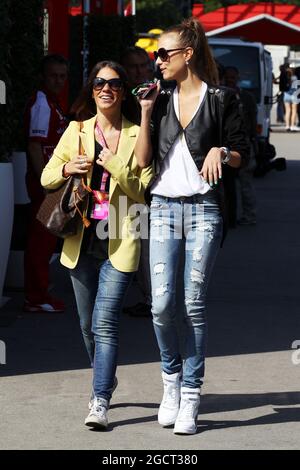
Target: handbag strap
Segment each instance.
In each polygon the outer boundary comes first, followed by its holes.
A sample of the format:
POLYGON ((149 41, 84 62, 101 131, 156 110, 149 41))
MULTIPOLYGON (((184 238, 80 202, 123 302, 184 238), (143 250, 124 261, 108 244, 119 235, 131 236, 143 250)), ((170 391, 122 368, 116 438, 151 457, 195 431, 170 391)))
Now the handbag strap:
MULTIPOLYGON (((85 154, 85 151, 83 147, 81 138, 80 133, 82 130, 83 126, 83 122, 81 120, 79 123, 79 155, 85 154)), ((91 188, 89 188, 86 184, 87 180, 85 174, 83 177, 82 175, 82 184, 84 188, 90 192, 92 192, 91 188)))
POLYGON ((79 155, 83 154, 82 153, 82 151, 84 151, 83 149, 80 133, 82 130, 83 126, 83 122, 81 120, 79 123, 79 155))
MULTIPOLYGON (((77 211, 80 215, 83 223, 86 228, 89 227, 91 223, 79 208, 77 204, 81 199, 79 196, 78 191, 75 191, 75 207, 77 211), (78 196, 78 202, 76 199, 78 196)), ((83 148, 80 132, 81 132, 83 127, 83 123, 81 120, 79 123, 79 155, 80 155, 85 152, 83 148)), ((86 184, 86 175, 82 176, 81 181, 83 187, 87 192, 91 193, 93 192, 91 188, 86 184)))
MULTIPOLYGON (((99 141, 99 142, 103 149, 104 148, 108 148, 104 134, 100 125, 97 120, 96 124, 96 128, 95 128, 99 141)), ((108 179, 110 175, 108 171, 105 169, 103 169, 102 177, 101 182, 100 190, 101 192, 105 192, 107 179, 108 179)))

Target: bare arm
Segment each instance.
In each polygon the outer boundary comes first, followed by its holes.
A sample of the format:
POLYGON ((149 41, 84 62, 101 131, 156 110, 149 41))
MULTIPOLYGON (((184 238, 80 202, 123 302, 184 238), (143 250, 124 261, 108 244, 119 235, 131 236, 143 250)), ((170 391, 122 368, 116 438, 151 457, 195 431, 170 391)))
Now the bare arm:
POLYGON ((140 168, 144 168, 150 165, 152 158, 152 147, 150 131, 151 116, 152 110, 146 109, 142 106, 141 120, 140 129, 139 133, 134 152, 137 159, 138 164, 140 168))
POLYGON ((160 90, 160 85, 158 81, 157 88, 153 90, 149 96, 144 99, 139 100, 141 107, 141 119, 140 130, 138 138, 136 144, 134 152, 137 159, 138 164, 141 168, 145 168, 149 166, 151 162, 152 158, 152 152, 151 133, 150 128, 151 120, 151 116, 154 104, 160 90))

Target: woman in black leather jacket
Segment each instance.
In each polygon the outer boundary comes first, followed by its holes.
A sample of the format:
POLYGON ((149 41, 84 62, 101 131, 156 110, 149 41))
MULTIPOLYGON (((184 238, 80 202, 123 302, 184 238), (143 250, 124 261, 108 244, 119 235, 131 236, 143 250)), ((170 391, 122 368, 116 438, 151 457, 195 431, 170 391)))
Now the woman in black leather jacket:
POLYGON ((234 93, 217 87, 217 70, 202 27, 198 21, 192 18, 165 31, 159 39, 156 62, 165 80, 176 80, 177 86, 171 97, 159 95, 159 88, 147 98, 141 100, 142 118, 139 142, 143 145, 138 164, 143 167, 148 165, 153 154, 157 174, 150 187, 151 200, 150 257, 153 323, 161 355, 164 393, 157 420, 163 426, 174 425, 174 433, 193 434, 197 432, 197 418, 204 373, 206 330, 205 301, 209 278, 224 234, 224 200, 222 174, 225 164, 237 169, 247 156, 248 148, 245 131, 234 93), (184 303, 176 305, 176 281, 182 244, 185 250, 184 278, 184 303), (185 319, 186 331, 183 356, 180 352, 178 332, 176 326, 176 315, 182 313, 185 319))

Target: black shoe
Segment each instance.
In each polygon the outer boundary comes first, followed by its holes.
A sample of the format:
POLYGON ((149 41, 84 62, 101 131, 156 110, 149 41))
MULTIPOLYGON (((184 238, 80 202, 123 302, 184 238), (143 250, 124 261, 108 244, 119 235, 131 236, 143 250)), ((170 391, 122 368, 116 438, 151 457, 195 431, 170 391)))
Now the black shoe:
POLYGON ((287 166, 285 158, 276 158, 274 161, 274 166, 277 171, 285 171, 287 166))

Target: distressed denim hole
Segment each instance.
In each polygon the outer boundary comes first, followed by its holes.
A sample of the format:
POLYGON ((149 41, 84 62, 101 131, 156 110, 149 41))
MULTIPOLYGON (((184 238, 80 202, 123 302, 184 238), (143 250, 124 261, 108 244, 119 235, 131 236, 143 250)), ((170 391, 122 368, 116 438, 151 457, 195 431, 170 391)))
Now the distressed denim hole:
POLYGON ((156 274, 162 274, 164 271, 165 267, 165 263, 158 263, 154 266, 153 270, 155 275, 156 274))
POLYGON ((200 271, 193 268, 191 272, 191 280, 192 282, 203 283, 205 278, 205 274, 200 271))

